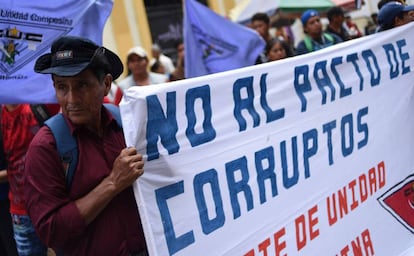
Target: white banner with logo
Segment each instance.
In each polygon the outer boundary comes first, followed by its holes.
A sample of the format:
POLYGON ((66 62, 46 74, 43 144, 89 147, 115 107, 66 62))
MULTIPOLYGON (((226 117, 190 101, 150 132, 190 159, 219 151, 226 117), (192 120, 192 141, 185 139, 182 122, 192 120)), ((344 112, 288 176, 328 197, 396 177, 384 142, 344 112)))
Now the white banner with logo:
POLYGON ((2 0, 0 6, 0 104, 9 103, 15 104, 20 103, 49 103, 56 102, 55 93, 50 75, 36 74, 33 69, 35 61, 39 56, 49 52, 52 42, 61 36, 70 35, 86 37, 100 45, 102 44, 103 27, 112 9, 113 0, 54 0, 28 1, 2 0))
POLYGON ((358 255, 409 255, 414 248, 413 234, 414 230, 414 113, 414 24, 351 41, 309 54, 275 62, 161 85, 131 88, 120 105, 127 144, 135 146, 146 156, 145 173, 134 186, 149 249, 150 255, 358 255))

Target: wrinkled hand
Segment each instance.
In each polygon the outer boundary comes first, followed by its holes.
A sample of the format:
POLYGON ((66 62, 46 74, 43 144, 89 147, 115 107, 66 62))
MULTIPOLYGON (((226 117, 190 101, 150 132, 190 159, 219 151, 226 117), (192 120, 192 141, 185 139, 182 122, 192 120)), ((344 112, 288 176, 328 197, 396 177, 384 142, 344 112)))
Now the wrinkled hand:
POLYGON ((144 173, 143 166, 144 168, 144 163, 143 159, 142 154, 137 153, 136 147, 129 147, 122 150, 119 156, 115 159, 112 171, 108 178, 109 178, 114 185, 117 190, 121 191, 132 184, 136 179, 144 173))

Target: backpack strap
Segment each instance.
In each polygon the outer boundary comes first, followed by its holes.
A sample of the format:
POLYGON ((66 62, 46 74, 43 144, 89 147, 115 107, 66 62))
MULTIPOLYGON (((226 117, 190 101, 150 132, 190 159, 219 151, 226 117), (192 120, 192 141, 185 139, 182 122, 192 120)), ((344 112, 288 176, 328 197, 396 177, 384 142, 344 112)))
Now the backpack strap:
POLYGON ((108 103, 104 104, 105 108, 110 111, 114 118, 115 118, 118 125, 118 126, 122 128, 122 121, 120 112, 119 107, 116 106, 116 105, 108 103))
MULTIPOLYGON (((308 51, 308 52, 312 52, 314 49, 313 45, 312 40, 309 35, 305 35, 304 38, 304 42, 305 46, 308 51)), ((335 41, 334 37, 331 34, 323 32, 322 36, 331 43, 334 43, 335 41)))
POLYGON ((304 38, 304 42, 305 46, 308 51, 308 52, 312 52, 313 50, 313 46, 312 39, 307 35, 305 35, 304 38))
POLYGON ((329 42, 334 43, 335 41, 334 37, 330 34, 328 33, 323 33, 323 35, 329 42))
POLYGON ((39 125, 42 126, 46 120, 50 118, 50 115, 46 105, 42 104, 30 104, 30 107, 39 125))
POLYGON ((56 142, 56 147, 64 167, 64 171, 67 188, 70 189, 74 173, 76 169, 78 157, 78 150, 76 140, 74 136, 70 132, 69 126, 63 116, 63 114, 59 113, 46 121, 45 124, 51 130, 56 142))
MULTIPOLYGON (((58 152, 61 158, 62 163, 64 167, 65 177, 67 188, 70 190, 75 171, 77 167, 78 159, 78 149, 76 139, 70 132, 69 126, 61 113, 60 113, 45 121, 45 125, 49 127, 55 139, 58 152)), ((118 126, 122 128, 122 122, 120 112, 118 107, 112 104, 104 104, 105 108, 108 109, 116 120, 118 126)))

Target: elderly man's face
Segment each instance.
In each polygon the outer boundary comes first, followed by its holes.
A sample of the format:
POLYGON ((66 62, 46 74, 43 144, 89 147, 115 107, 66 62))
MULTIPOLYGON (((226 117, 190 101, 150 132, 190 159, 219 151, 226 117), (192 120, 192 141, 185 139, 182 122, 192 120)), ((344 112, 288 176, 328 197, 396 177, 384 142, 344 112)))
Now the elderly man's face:
POLYGON ((108 74, 105 77, 102 82, 98 80, 91 70, 87 69, 77 75, 70 77, 65 77, 53 75, 53 81, 57 99, 62 109, 62 112, 76 125, 84 125, 88 127, 94 127, 100 123, 101 109, 104 97, 109 92, 112 80, 112 76, 108 74))

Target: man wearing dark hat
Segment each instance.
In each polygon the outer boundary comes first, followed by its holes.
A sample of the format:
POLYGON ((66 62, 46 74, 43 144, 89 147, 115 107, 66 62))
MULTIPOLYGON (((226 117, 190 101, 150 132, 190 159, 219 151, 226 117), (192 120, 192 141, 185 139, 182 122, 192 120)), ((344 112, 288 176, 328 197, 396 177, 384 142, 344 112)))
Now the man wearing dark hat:
POLYGON ((131 185, 143 172, 144 163, 142 157, 133 146, 126 148, 122 129, 117 123, 113 115, 103 104, 103 100, 110 90, 112 80, 116 79, 123 71, 122 62, 116 54, 84 38, 66 36, 58 39, 52 44, 51 52, 38 58, 34 68, 37 73, 50 74, 53 81, 57 99, 70 132, 76 140, 78 149, 78 159, 71 185, 66 185, 65 172, 67 167, 59 155, 55 138, 49 126, 43 126, 35 136, 28 150, 25 170, 26 176, 25 185, 26 205, 31 219, 40 238, 57 252, 64 255, 147 255, 145 241, 137 207, 131 185))
POLYGON ((414 20, 414 5, 408 6, 401 3, 397 1, 392 1, 394 2, 389 2, 383 5, 380 10, 378 14, 378 22, 380 27, 379 31, 384 31, 396 27, 406 24, 414 20))
POLYGON ((340 38, 334 34, 324 33, 319 13, 315 10, 309 9, 302 14, 301 19, 305 35, 304 39, 297 45, 296 51, 297 55, 303 54, 319 50, 333 45, 342 42, 341 38, 340 38))

